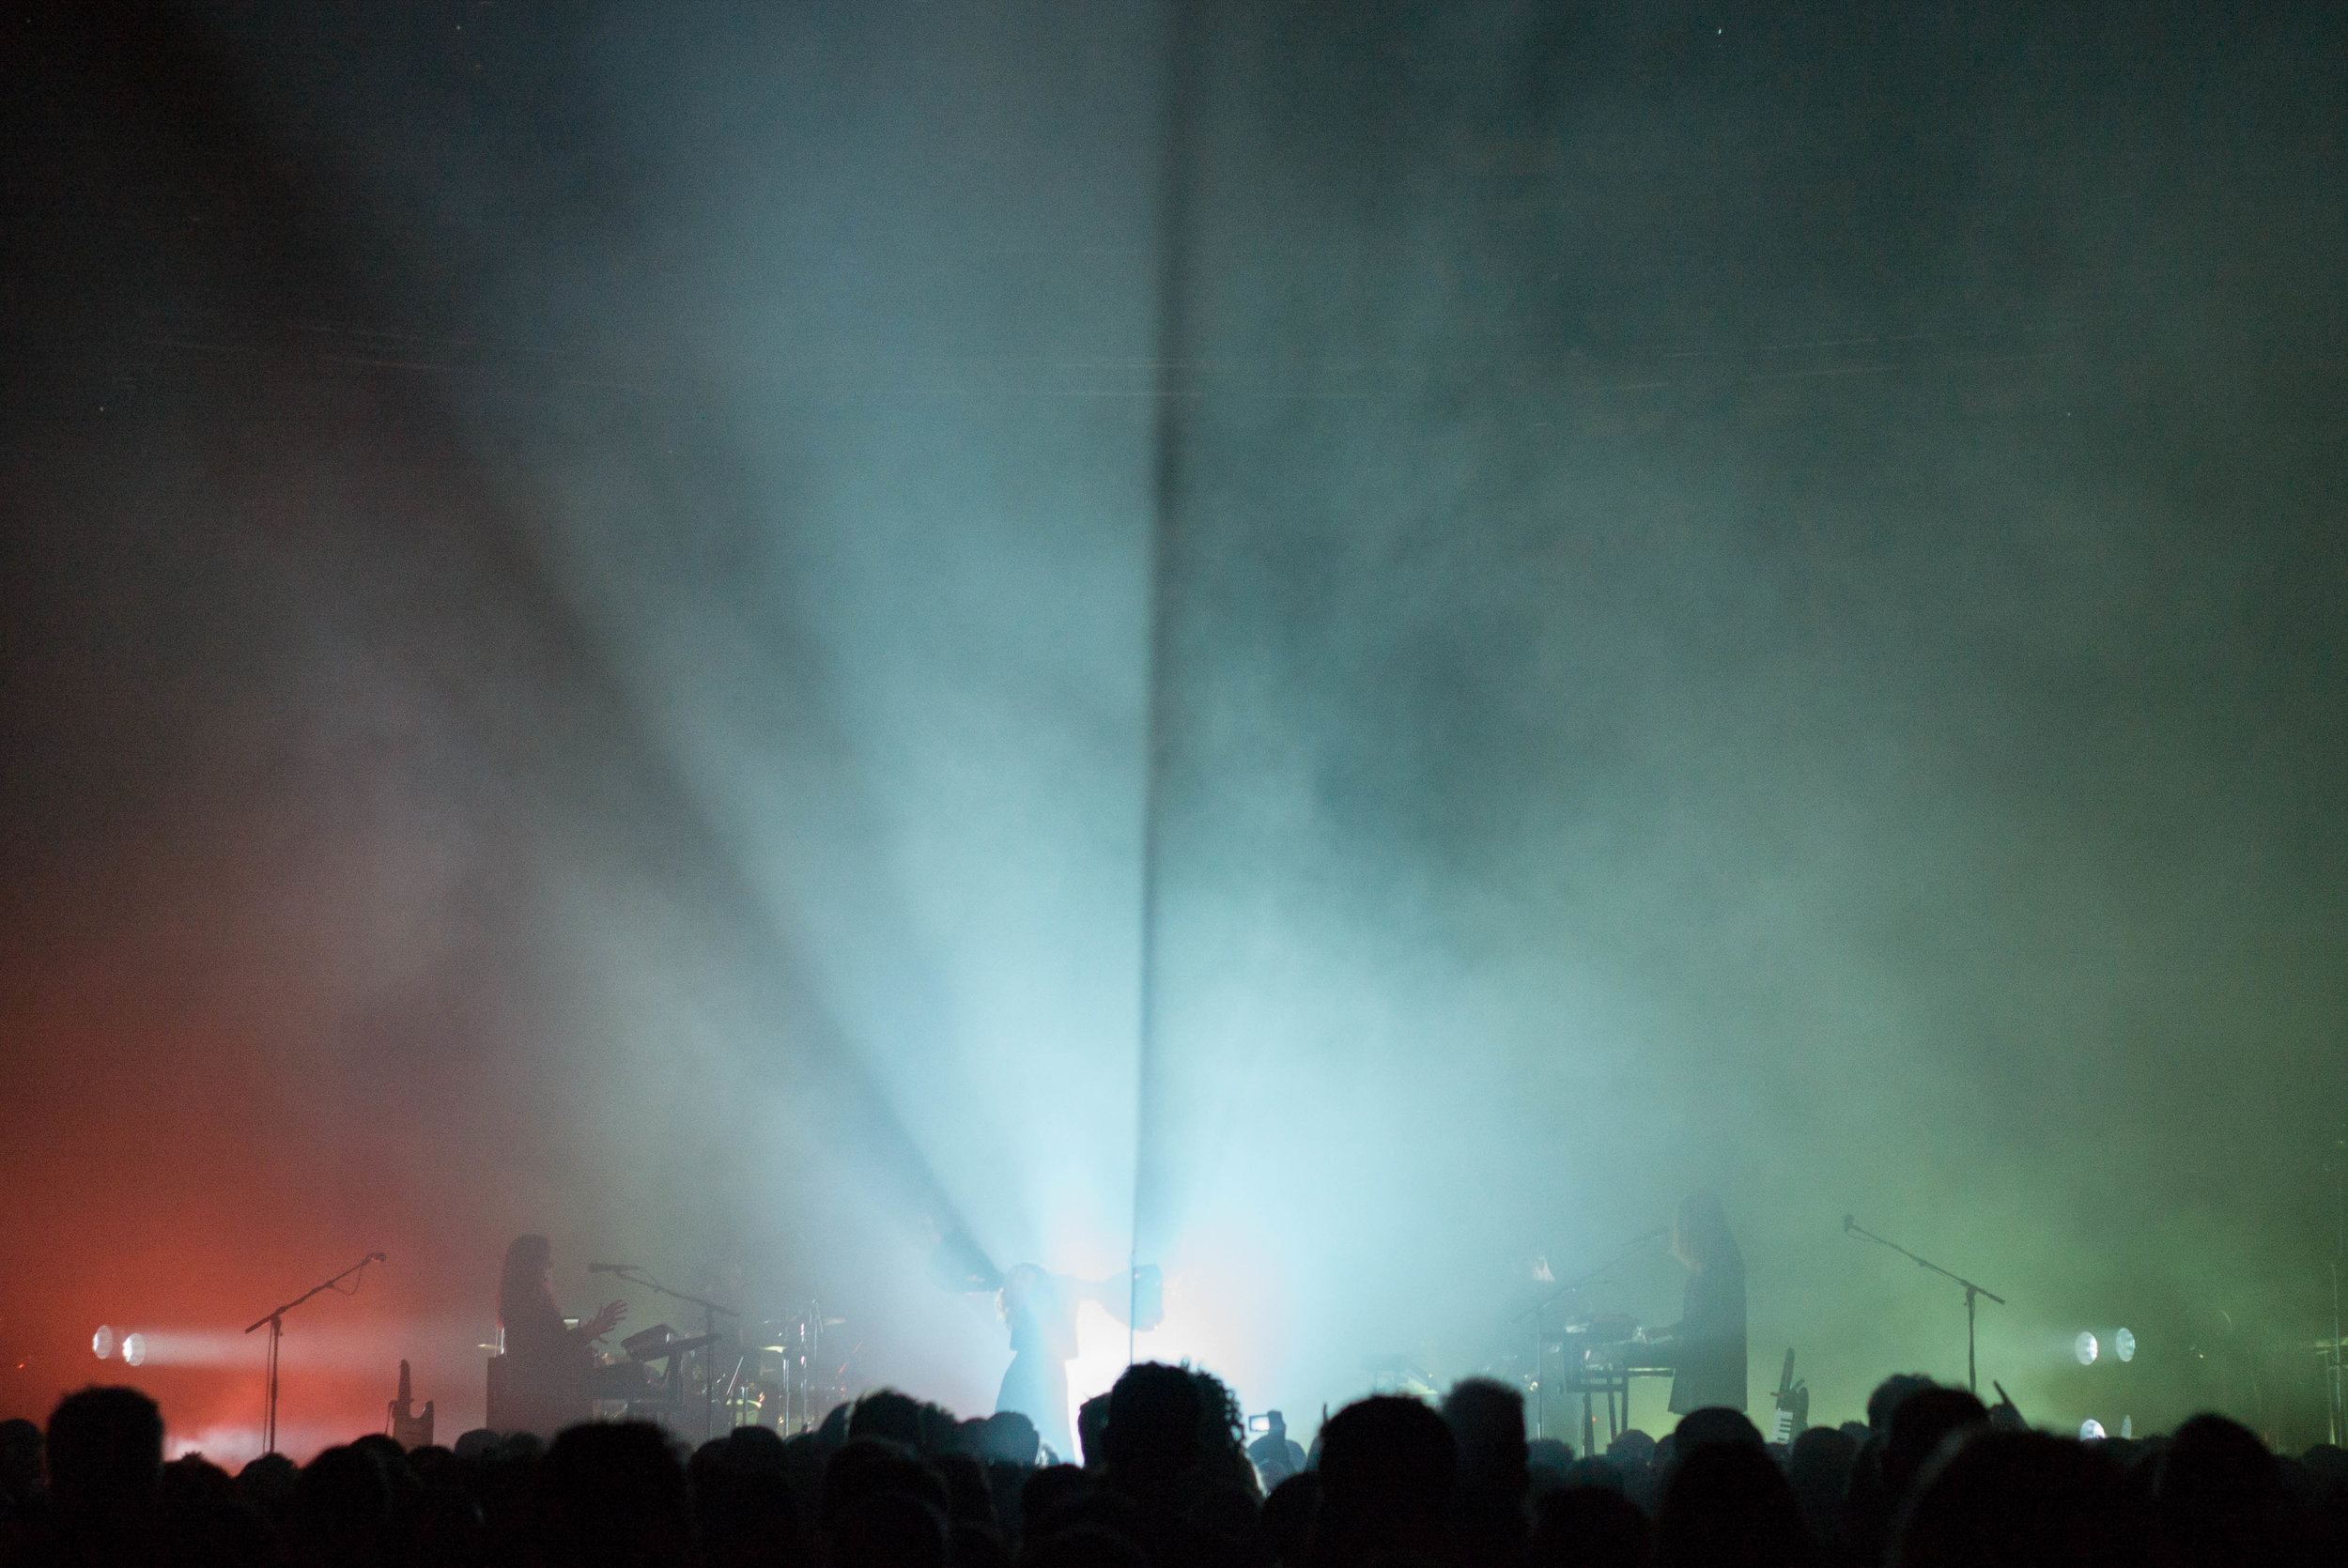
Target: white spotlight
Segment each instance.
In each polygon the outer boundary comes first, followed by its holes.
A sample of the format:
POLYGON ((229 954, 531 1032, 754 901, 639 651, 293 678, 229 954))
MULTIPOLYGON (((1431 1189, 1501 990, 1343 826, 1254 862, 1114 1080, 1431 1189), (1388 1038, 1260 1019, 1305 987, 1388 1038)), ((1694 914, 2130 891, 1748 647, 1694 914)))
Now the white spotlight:
POLYGON ((116 1343, 115 1333, 110 1326, 100 1325, 92 1337, 92 1348, 96 1357, 101 1360, 112 1357, 116 1343))
POLYGON ((2113 1350, 2119 1360, 2124 1363, 2132 1361, 2137 1346, 2136 1337, 2130 1330, 2124 1327, 2117 1330, 2112 1340, 2113 1350))
POLYGON ((2082 1330, 2076 1338, 2073 1348, 2076 1359, 2081 1366, 2092 1365, 2097 1358, 2099 1351, 2099 1345, 2094 1333, 2082 1330))
POLYGON ((124 1335, 121 1348, 122 1360, 133 1368, 142 1365, 147 1357, 147 1343, 144 1335, 136 1331, 124 1335))
POLYGON ((2106 1429, 2093 1417, 2082 1422, 2079 1431, 2079 1438, 2083 1441, 2103 1440, 2107 1436, 2106 1429))

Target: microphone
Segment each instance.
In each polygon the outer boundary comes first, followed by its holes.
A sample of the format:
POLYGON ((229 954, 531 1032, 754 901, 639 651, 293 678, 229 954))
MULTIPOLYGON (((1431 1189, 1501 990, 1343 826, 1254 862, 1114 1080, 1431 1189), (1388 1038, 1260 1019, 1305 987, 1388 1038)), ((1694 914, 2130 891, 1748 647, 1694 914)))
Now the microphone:
POLYGON ((1847 1212, 1843 1218, 1843 1228, 1846 1234, 1852 1232, 1855 1225, 1854 1217, 1847 1212))
POLYGON ((624 1273, 633 1270, 637 1266, 605 1263, 592 1263, 587 1267, 590 1273, 624 1273))
POLYGON ((381 1252, 374 1252, 367 1255, 370 1262, 387 1262, 387 1254, 381 1252))

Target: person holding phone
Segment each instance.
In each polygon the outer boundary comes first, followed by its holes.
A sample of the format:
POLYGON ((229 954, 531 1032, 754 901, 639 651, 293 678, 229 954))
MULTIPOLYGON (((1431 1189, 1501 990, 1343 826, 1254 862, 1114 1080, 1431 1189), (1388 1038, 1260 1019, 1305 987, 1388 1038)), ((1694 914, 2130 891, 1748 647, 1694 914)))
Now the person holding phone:
POLYGON ((1247 1455, 1257 1469, 1267 1493, 1289 1477, 1304 1470, 1307 1459, 1305 1451, 1288 1437, 1283 1413, 1276 1409, 1249 1418, 1247 1455))

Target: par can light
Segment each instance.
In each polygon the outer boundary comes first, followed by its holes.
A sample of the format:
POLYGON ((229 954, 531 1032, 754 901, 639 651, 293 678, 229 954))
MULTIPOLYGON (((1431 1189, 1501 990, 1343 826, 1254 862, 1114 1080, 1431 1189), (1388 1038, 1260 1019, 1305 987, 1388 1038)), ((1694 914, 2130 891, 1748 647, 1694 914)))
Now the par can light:
POLYGON ((2080 1330, 2074 1343, 2073 1349, 2076 1360, 2082 1366, 2092 1365, 2097 1359, 2099 1352, 2099 1345, 2096 1337, 2092 1331, 2080 1330))
POLYGON ((2093 1441, 2105 1439, 2108 1434, 2100 1422, 2090 1417, 2081 1423, 2078 1436, 2081 1441, 2093 1441))
POLYGON ((2129 1329, 2123 1327, 2116 1330, 2112 1339, 2113 1353, 2122 1363, 2131 1362, 2138 1347, 2136 1337, 2129 1329))
POLYGON ((133 1367, 142 1366, 147 1357, 147 1343, 143 1334, 131 1331, 124 1336, 121 1345, 122 1360, 133 1367))
POLYGON ((95 1357, 101 1360, 111 1358, 116 1345, 116 1333, 110 1326, 100 1325, 93 1334, 91 1344, 95 1357))

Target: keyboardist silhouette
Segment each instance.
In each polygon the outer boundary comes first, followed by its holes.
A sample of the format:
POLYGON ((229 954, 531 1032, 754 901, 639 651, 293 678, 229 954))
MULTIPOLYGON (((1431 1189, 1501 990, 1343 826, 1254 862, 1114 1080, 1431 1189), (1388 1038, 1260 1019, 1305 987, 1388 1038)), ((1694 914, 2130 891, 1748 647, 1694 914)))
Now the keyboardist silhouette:
POLYGON ((1680 1321, 1667 1329, 1641 1334, 1657 1359, 1668 1361, 1675 1373, 1668 1410, 1676 1415, 1713 1406, 1744 1410, 1747 1404, 1747 1310, 1744 1264, 1717 1194, 1705 1191, 1690 1191, 1677 1207, 1672 1228, 1672 1253, 1689 1271, 1680 1321))
POLYGON ((626 1305, 616 1299, 575 1328, 566 1325, 551 1292, 552 1249, 547 1237, 535 1234, 517 1237, 505 1252, 497 1303, 505 1339, 493 1426, 505 1433, 528 1431, 550 1437, 565 1426, 588 1419, 595 1391, 593 1344, 626 1318, 626 1305))

